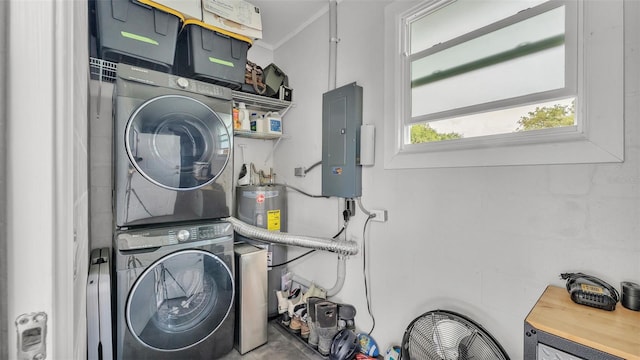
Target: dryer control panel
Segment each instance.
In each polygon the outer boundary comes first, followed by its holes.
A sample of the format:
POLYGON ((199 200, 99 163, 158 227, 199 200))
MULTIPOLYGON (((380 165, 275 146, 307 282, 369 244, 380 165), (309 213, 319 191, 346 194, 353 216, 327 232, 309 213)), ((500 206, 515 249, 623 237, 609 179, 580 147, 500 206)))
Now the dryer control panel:
POLYGON ((116 235, 116 243, 119 250, 128 250, 152 248, 183 243, 194 242, 219 238, 225 238, 233 235, 233 228, 230 222, 214 222, 213 223, 185 225, 181 226, 175 225, 176 226, 158 228, 158 227, 135 230, 127 230, 116 235))
POLYGON ((225 87, 204 82, 146 69, 141 67, 118 63, 117 66, 117 75, 125 80, 134 81, 145 84, 157 86, 161 86, 183 90, 206 95, 228 100, 232 100, 232 94, 230 89, 225 87))
POLYGON ((231 90, 227 88, 220 86, 182 77, 171 75, 169 75, 169 84, 167 84, 168 87, 177 88, 182 90, 186 90, 192 92, 225 99, 231 99, 231 90))

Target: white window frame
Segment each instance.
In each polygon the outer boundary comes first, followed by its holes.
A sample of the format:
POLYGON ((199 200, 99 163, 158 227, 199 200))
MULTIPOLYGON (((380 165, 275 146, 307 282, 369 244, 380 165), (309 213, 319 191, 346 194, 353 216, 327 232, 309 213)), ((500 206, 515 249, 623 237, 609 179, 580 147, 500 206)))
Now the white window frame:
POLYGON ((624 70, 623 1, 579 1, 578 12, 577 104, 575 113, 581 120, 579 126, 438 142, 432 143, 405 145, 403 141, 403 132, 412 119, 405 98, 410 92, 407 82, 410 77, 410 64, 404 51, 405 47, 403 30, 409 17, 429 5, 440 3, 440 0, 421 1, 416 7, 416 2, 397 1, 385 7, 385 78, 384 165, 388 169, 550 164, 622 162, 624 158, 624 70))

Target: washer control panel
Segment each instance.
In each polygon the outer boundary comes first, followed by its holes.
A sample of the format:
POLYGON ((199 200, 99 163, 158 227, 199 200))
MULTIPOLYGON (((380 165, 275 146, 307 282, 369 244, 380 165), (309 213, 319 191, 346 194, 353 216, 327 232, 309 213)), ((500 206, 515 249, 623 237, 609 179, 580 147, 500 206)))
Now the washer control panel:
POLYGON ((123 231, 117 235, 117 245, 119 250, 129 250, 150 248, 180 244, 227 237, 233 235, 233 228, 230 222, 221 221, 204 224, 198 224, 178 226, 132 230, 123 231))

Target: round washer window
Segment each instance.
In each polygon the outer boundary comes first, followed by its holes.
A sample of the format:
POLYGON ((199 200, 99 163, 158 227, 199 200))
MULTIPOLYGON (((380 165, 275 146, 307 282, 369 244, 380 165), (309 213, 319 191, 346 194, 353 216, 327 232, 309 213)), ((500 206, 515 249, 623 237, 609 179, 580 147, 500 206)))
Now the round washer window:
POLYGON ((212 109, 196 99, 179 95, 165 95, 150 99, 137 108, 128 121, 125 133, 125 146, 130 160, 138 172, 150 181, 162 187, 172 190, 192 190, 208 184, 216 179, 225 168, 231 155, 230 147, 231 143, 230 135, 224 123, 212 109))
POLYGON ((127 326, 134 337, 145 346, 161 351, 174 351, 188 348, 202 341, 215 331, 227 317, 232 307, 234 295, 233 275, 225 263, 218 257, 206 251, 193 249, 175 252, 162 258, 145 270, 135 282, 128 297, 125 310, 127 326))

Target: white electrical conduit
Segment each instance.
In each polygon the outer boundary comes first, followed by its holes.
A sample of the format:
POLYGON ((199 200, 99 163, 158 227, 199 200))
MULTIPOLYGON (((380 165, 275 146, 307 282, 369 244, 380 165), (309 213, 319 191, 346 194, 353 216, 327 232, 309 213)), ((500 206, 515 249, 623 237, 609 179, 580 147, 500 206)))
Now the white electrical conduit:
POLYGON ((361 197, 357 197, 359 198, 356 198, 357 203, 362 212, 368 217, 372 215, 372 213, 365 209, 361 201, 361 197))
POLYGON ((323 238, 269 231, 263 228, 250 225, 233 217, 226 218, 233 226, 236 232, 248 238, 271 243, 286 245, 333 252, 343 255, 354 255, 358 253, 359 249, 358 245, 355 241, 341 240, 335 240, 323 238))
POLYGON ((339 41, 337 33, 337 0, 329 0, 330 33, 330 37, 329 60, 329 90, 332 90, 336 88, 337 70, 337 45, 339 41))
MULTIPOLYGON (((327 289, 326 292, 327 297, 331 297, 336 295, 342 288, 344 284, 346 276, 346 256, 338 255, 337 272, 337 276, 336 281, 334 285, 331 289, 327 289)), ((314 283, 310 281, 303 278, 296 274, 294 274, 292 280, 310 289, 314 283)))

